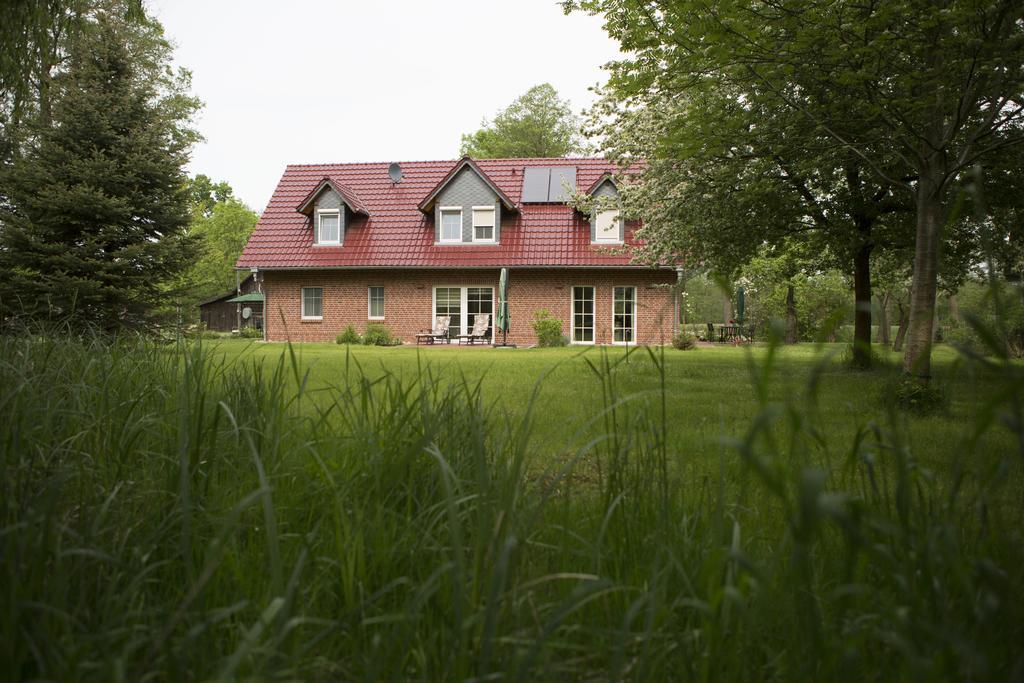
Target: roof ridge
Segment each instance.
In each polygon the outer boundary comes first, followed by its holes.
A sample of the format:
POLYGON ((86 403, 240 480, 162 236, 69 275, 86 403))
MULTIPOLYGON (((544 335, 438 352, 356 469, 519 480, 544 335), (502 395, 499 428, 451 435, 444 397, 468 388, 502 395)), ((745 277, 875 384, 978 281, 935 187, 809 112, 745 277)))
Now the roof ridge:
MULTIPOLYGON (((424 164, 457 163, 461 161, 463 157, 448 159, 433 159, 386 161, 350 161, 303 163, 287 163, 286 168, 315 168, 345 166, 374 166, 393 163, 406 164, 424 164)), ((564 157, 526 157, 472 158, 474 162, 486 162, 535 161, 583 161, 615 163, 613 160, 597 156, 590 157, 582 156, 568 156, 564 157)))

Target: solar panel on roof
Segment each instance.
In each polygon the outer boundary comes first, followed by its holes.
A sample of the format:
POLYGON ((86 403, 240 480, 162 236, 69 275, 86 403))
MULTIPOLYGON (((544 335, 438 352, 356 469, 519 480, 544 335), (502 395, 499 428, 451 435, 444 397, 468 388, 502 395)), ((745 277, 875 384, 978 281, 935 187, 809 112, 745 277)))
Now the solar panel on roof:
POLYGON ((571 193, 575 191, 576 187, 576 167, 555 167, 550 169, 550 179, 548 197, 548 201, 553 202, 563 202, 569 199, 571 193))
POLYGON ((550 168, 546 167, 527 167, 524 169, 522 195, 521 200, 525 202, 540 203, 548 201, 550 176, 550 168))
POLYGON ((575 191, 576 185, 576 167, 528 167, 524 169, 522 199, 523 203, 554 203, 563 202, 569 199, 571 192, 575 191))

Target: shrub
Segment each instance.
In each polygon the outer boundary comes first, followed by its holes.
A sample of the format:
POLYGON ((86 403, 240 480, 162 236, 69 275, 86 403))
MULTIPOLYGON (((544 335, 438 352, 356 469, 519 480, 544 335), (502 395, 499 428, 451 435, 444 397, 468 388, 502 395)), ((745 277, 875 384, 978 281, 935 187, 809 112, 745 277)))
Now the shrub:
POLYGON ((367 345, 384 346, 391 346, 401 344, 400 340, 394 337, 386 325, 379 323, 369 323, 367 326, 363 336, 363 344, 367 345))
POLYGON ((683 331, 679 333, 673 338, 672 343, 673 347, 680 350, 690 350, 696 347, 696 337, 691 333, 683 331))
POLYGON ((534 312, 534 318, 531 324, 538 339, 538 346, 543 347, 559 347, 567 345, 568 341, 562 334, 562 321, 553 317, 547 309, 542 309, 534 312))
POLYGON ((934 379, 926 385, 904 375, 897 375, 883 385, 883 393, 882 398, 883 404, 903 411, 920 415, 934 414, 947 408, 949 404, 949 397, 944 387, 936 383, 934 379))
POLYGON ((247 327, 244 327, 239 330, 238 335, 240 338, 255 339, 262 338, 263 335, 261 330, 251 326, 247 327))
POLYGON ((336 343, 340 345, 343 344, 359 344, 363 342, 360 336, 352 325, 348 325, 344 330, 337 335, 336 339, 336 343))

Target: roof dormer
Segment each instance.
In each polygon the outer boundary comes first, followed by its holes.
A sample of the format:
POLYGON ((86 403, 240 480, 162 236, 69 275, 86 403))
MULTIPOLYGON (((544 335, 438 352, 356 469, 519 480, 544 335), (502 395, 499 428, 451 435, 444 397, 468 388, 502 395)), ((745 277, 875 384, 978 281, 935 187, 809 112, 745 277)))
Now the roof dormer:
POLYGON ((506 209, 510 211, 516 211, 516 206, 512 201, 487 175, 470 156, 463 156, 451 170, 431 191, 419 204, 418 208, 425 213, 431 213, 435 207, 438 199, 449 186, 468 171, 472 173, 485 184, 506 209))
POLYGON ((368 211, 352 190, 326 176, 307 196, 296 209, 300 213, 309 216, 312 220, 314 246, 341 246, 344 242, 346 223, 346 207, 350 213, 370 216, 368 211))
POLYGON ((443 245, 500 244, 501 210, 515 211, 516 207, 511 200, 479 167, 472 159, 464 156, 434 188, 418 206, 419 210, 434 215, 434 244, 443 245))
POLYGON ((595 199, 590 217, 590 236, 592 244, 611 246, 623 244, 625 239, 625 220, 622 215, 619 199, 619 192, 611 173, 605 173, 588 189, 587 194, 595 199))

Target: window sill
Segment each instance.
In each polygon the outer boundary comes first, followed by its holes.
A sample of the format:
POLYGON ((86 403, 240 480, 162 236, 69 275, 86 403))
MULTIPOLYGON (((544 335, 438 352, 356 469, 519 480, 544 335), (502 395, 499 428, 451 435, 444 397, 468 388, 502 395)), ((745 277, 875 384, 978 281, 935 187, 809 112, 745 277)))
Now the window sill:
POLYGON ((385 320, 385 317, 373 317, 371 316, 366 319, 369 321, 379 322, 385 320))
POLYGON ((624 241, 613 241, 610 240, 606 241, 592 241, 591 244, 593 246, 620 246, 624 245, 624 241))
POLYGON ((497 246, 501 243, 494 241, 473 241, 469 242, 455 241, 449 242, 435 242, 433 246, 497 246))
POLYGON ((321 323, 323 320, 322 316, 320 317, 301 317, 299 322, 306 323, 321 323))
POLYGON ((343 243, 339 242, 340 243, 313 243, 311 247, 318 248, 329 248, 333 247, 335 248, 343 246, 343 243))

